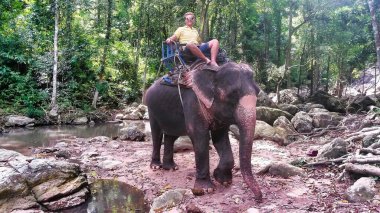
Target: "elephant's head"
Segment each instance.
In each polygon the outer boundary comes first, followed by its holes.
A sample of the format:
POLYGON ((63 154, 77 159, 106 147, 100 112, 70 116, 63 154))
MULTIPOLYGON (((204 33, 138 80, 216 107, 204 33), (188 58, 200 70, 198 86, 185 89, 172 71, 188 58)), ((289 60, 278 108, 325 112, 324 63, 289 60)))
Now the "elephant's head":
POLYGON ((256 122, 256 102, 259 89, 253 79, 253 72, 251 68, 245 64, 228 63, 220 67, 218 71, 199 70, 193 74, 193 90, 197 92, 198 97, 202 96, 202 100, 209 109, 214 117, 219 120, 228 121, 229 124, 235 124, 239 127, 240 135, 240 144, 239 149, 240 165, 243 178, 246 183, 253 192, 257 200, 262 200, 262 193, 252 173, 251 166, 251 158, 253 141, 256 122))

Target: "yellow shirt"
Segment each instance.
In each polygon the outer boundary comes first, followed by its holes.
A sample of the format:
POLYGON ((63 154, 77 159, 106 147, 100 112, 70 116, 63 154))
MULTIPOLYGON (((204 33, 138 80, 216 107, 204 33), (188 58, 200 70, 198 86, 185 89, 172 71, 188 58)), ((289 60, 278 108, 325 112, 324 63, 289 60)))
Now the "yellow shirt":
POLYGON ((182 26, 184 27, 179 27, 175 32, 174 34, 177 38, 178 40, 181 44, 192 43, 199 45, 200 42, 201 44, 201 39, 199 35, 197 30, 195 28, 191 28, 187 26, 182 26))

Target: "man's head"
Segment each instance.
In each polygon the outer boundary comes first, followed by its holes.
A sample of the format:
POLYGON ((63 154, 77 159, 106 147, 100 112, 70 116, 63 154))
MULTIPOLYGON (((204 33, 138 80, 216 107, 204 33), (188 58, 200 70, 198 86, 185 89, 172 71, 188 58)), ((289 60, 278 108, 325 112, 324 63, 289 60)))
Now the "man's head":
POLYGON ((186 12, 184 16, 186 25, 192 27, 195 22, 195 17, 194 13, 190 12, 186 12))

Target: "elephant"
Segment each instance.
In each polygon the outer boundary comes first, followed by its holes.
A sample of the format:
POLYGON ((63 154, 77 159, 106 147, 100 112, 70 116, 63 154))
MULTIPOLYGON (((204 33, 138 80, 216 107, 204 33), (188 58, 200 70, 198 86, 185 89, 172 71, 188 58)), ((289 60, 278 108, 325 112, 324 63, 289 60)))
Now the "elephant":
POLYGON ((234 159, 228 135, 229 125, 236 124, 240 131, 239 154, 241 172, 245 182, 252 191, 256 200, 260 201, 262 197, 261 190, 252 173, 251 164, 252 147, 256 122, 256 102, 259 89, 253 79, 253 71, 248 65, 241 63, 228 62, 219 67, 217 71, 211 69, 206 65, 191 72, 192 88, 180 88, 163 85, 158 81, 154 82, 145 93, 144 102, 147 105, 151 127, 153 146, 150 168, 155 169, 177 170, 178 166, 173 160, 175 140, 180 136, 188 135, 192 142, 195 154, 196 172, 196 180, 192 190, 194 194, 201 195, 214 190, 215 186, 210 177, 209 148, 210 134, 214 146, 220 158, 218 165, 213 174, 215 180, 224 185, 232 184, 232 171, 234 164, 234 159), (163 140, 164 150, 162 164, 160 157, 160 150, 163 140))

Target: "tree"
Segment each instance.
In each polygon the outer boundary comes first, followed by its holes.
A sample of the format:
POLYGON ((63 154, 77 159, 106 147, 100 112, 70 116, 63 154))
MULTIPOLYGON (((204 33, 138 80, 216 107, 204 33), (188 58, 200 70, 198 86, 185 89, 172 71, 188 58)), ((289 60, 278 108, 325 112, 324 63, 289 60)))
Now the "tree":
POLYGON ((57 83, 58 63, 58 41, 59 21, 59 0, 55 0, 55 16, 54 45, 54 56, 53 75, 53 81, 52 86, 53 84, 51 103, 51 108, 50 115, 54 117, 56 117, 58 114, 57 94, 57 83))
POLYGON ((98 81, 96 85, 95 90, 94 96, 92 104, 93 107, 96 108, 99 94, 99 91, 105 90, 104 89, 106 82, 104 82, 105 69, 106 63, 107 54, 109 49, 111 31, 112 21, 112 4, 113 4, 112 0, 108 0, 107 19, 105 42, 104 47, 103 54, 101 60, 100 68, 98 76, 98 81))
POLYGON ((376 9, 375 7, 374 0, 368 0, 368 3, 370 11, 371 19, 373 29, 375 44, 376 48, 377 62, 377 66, 379 70, 380 68, 380 37, 379 32, 378 23, 376 19, 376 12, 375 14, 376 9))

